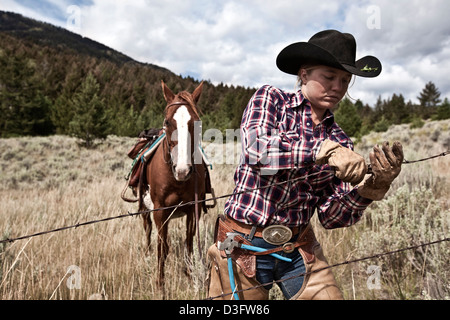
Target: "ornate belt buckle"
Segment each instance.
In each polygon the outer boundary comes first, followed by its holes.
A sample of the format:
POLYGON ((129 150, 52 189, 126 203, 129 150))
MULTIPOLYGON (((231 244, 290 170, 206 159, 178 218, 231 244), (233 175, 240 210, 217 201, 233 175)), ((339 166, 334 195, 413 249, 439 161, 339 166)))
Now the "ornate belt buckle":
POLYGON ((262 235, 263 239, 270 244, 275 245, 281 245, 285 243, 291 239, 292 237, 292 233, 291 229, 285 226, 279 225, 271 225, 262 230, 262 235))

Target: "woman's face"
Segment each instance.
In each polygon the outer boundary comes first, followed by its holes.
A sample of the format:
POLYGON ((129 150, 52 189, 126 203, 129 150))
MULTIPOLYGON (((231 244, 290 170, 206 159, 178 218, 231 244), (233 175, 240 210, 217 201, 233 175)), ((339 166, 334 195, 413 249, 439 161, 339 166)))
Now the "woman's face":
POLYGON ((352 74, 346 71, 326 66, 316 66, 309 69, 302 69, 300 73, 302 84, 302 92, 311 103, 314 108, 323 109, 330 109, 337 105, 344 96, 347 90, 352 77, 352 74))

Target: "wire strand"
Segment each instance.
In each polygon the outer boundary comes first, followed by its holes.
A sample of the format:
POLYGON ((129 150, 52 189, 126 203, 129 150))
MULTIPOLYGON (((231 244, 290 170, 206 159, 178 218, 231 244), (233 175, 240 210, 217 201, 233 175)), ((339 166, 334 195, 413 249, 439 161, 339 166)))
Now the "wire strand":
MULTIPOLYGON (((294 279, 299 277, 304 276, 340 266, 354 263, 361 262, 367 260, 398 253, 415 249, 422 247, 438 244, 446 241, 450 241, 450 237, 441 239, 408 247, 398 249, 381 253, 352 260, 349 260, 331 265, 308 272, 304 272, 284 279, 276 280, 267 283, 255 285, 255 286, 235 291, 235 293, 238 293, 255 289, 261 287, 294 279)), ((224 297, 234 293, 225 293, 212 297, 207 298, 203 300, 212 300, 224 297)))
MULTIPOLYGON (((7 243, 11 243, 20 240, 31 238, 38 236, 61 231, 102 222, 114 220, 132 216, 137 216, 146 213, 169 209, 173 209, 174 210, 181 207, 192 205, 209 201, 222 199, 234 195, 271 187, 297 181, 301 179, 305 179, 322 173, 325 171, 334 172, 333 170, 324 170, 310 174, 307 173, 303 176, 276 183, 261 187, 245 189, 239 192, 235 192, 216 197, 183 203, 176 205, 167 207, 152 209, 119 215, 111 217, 83 222, 50 230, 35 233, 14 238, 8 238, 0 240, 0 244, 7 243)), ((288 278, 277 280, 267 283, 261 284, 248 288, 234 291, 237 293, 255 289, 264 286, 285 281, 321 271, 327 269, 334 268, 340 266, 359 262, 405 251, 416 249, 420 247, 428 246, 440 243, 446 241, 450 241, 450 238, 445 238, 439 240, 399 249, 357 259, 349 260, 331 265, 312 271, 299 274, 288 278)), ((410 164, 433 159, 439 157, 443 157, 450 154, 450 149, 444 152, 430 157, 411 161, 404 160, 403 164, 410 164)), ((234 294, 234 292, 224 293, 214 297, 210 297, 204 300, 210 300, 234 294)))
MULTIPOLYGON (((186 203, 171 206, 145 210, 132 213, 130 212, 121 215, 83 222, 74 224, 74 225, 65 226, 54 229, 21 236, 14 238, 7 238, 0 240, 0 244, 5 243, 9 243, 38 236, 61 231, 80 227, 97 223, 119 219, 131 216, 137 216, 142 214, 154 212, 163 210, 174 209, 186 206, 195 205, 195 203, 201 203, 227 198, 233 195, 237 195, 271 187, 297 181, 303 179, 309 178, 322 173, 325 171, 334 172, 333 170, 323 170, 318 172, 309 174, 307 173, 303 176, 267 185, 262 187, 250 188, 216 197, 213 197, 196 201, 184 202, 186 203)), ((439 154, 425 158, 411 161, 404 160, 403 164, 410 164, 433 159, 439 157, 443 157, 450 154, 450 150, 448 150, 439 154)))

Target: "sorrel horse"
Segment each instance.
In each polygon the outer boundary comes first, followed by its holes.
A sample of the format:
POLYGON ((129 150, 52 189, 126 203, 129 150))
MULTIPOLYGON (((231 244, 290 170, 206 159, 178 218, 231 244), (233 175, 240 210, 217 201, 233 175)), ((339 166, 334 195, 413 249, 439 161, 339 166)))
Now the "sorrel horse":
POLYGON ((202 91, 203 82, 191 94, 186 91, 182 91, 176 95, 162 81, 162 88, 167 105, 165 109, 164 130, 165 136, 155 151, 149 164, 144 172, 149 190, 144 202, 146 209, 140 200, 140 210, 151 209, 156 210, 143 215, 143 222, 147 240, 148 249, 150 249, 152 226, 151 214, 157 229, 158 235, 157 241, 158 265, 158 278, 157 283, 160 288, 164 286, 164 266, 166 258, 169 252, 168 233, 169 220, 176 217, 186 216, 186 246, 189 256, 193 251, 193 239, 196 229, 196 223, 200 215, 200 204, 172 208, 176 206, 196 200, 203 200, 205 196, 205 181, 206 167, 199 151, 199 141, 195 134, 194 126, 195 122, 200 120, 196 106, 202 91), (159 208, 173 207, 167 210, 159 208))

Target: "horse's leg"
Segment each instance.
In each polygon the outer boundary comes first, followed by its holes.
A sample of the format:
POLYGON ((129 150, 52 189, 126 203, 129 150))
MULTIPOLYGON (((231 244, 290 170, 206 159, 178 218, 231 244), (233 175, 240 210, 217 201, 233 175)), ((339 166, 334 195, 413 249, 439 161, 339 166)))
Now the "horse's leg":
POLYGON ((168 238, 168 218, 171 212, 167 213, 165 210, 155 215, 154 216, 155 223, 158 231, 158 275, 157 284, 159 288, 164 289, 164 269, 165 261, 169 251, 168 238))
POLYGON ((151 236, 152 228, 151 213, 146 213, 142 215, 143 220, 143 224, 146 235, 147 243, 146 254, 150 253, 151 249, 151 236))
MULTIPOLYGON (((154 206, 151 197, 151 189, 150 185, 152 180, 152 174, 151 176, 152 168, 152 161, 144 167, 145 172, 141 172, 141 177, 139 183, 140 194, 139 209, 140 211, 149 210, 153 210, 154 206), (146 179, 142 179, 145 174, 146 179), (145 186, 143 185, 145 181, 145 186)), ((143 221, 144 229, 146 234, 147 242, 147 247, 146 254, 150 253, 151 249, 151 239, 152 225, 151 216, 154 212, 148 212, 143 214, 143 221)))
POLYGON ((189 262, 189 261, 192 256, 193 250, 193 240, 195 232, 196 226, 194 213, 193 211, 189 209, 186 215, 186 237, 185 246, 187 251, 186 254, 186 261, 185 274, 190 277, 191 271, 190 267, 192 266, 189 262))
MULTIPOLYGON (((146 234, 147 242, 147 252, 148 254, 151 250, 151 241, 152 223, 151 219, 152 211, 143 214, 143 221, 144 229, 146 234)), ((140 210, 144 211, 147 210, 153 210, 154 206, 151 199, 150 190, 150 186, 148 186, 148 190, 143 196, 142 204, 140 208, 140 210)))
POLYGON ((193 239, 195 232, 196 227, 194 213, 189 210, 186 215, 186 247, 189 255, 191 255, 193 251, 193 239))

